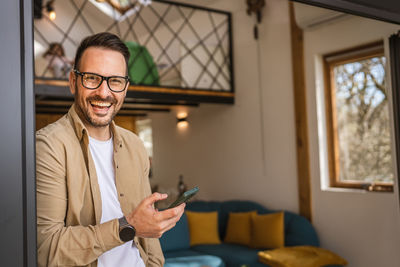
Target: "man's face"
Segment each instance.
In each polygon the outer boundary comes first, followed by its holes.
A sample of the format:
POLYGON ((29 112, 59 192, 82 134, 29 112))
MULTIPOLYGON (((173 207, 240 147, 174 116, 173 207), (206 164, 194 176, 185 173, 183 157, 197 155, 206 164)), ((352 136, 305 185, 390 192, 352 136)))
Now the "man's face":
MULTIPOLYGON (((127 90, 117 93, 110 90, 105 79, 98 89, 88 89, 83 86, 81 81, 82 77, 71 72, 70 77, 70 88, 71 92, 75 97, 75 103, 77 110, 77 112, 86 126, 99 127, 105 127, 109 125, 114 117, 120 109, 124 100, 127 90)), ((95 73, 104 76, 126 76, 126 63, 122 54, 116 51, 97 47, 89 47, 82 55, 78 71, 95 73)))

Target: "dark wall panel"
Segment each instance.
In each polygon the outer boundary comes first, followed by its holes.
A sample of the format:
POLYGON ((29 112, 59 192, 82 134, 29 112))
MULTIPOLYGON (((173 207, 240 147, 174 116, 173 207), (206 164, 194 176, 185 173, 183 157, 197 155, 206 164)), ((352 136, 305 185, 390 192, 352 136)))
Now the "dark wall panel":
POLYGON ((385 21, 393 23, 400 24, 400 1, 386 0, 324 0, 294 0, 292 1, 318 6, 335 10, 352 14, 385 21))
MULTIPOLYGON (((399 62, 400 54, 400 36, 397 34, 395 34, 390 37, 389 41, 390 49, 390 64, 391 74, 393 93, 393 109, 394 121, 399 122, 400 120, 400 90, 399 92, 400 84, 400 60, 399 62)), ((400 175, 399 177, 400 171, 400 123, 395 123, 395 143, 396 147, 397 169, 398 180, 397 184, 400 193, 400 175)), ((400 196, 399 199, 400 202, 400 196)))
POLYGON ((19 7, 19 1, 6 0, 2 2, 2 7, 0 10, 0 31, 3 36, 7 36, 7 38, 2 38, 2 43, 0 51, 0 62, 3 62, 0 73, 0 78, 2 82, 0 112, 1 116, 0 139, 0 150, 2 154, 0 161, 1 176, 0 183, 0 194, 1 198, 0 203, 0 228, 2 232, 0 242, 0 257, 4 266, 23 266, 23 254, 17 254, 18 251, 23 251, 23 215, 22 176, 21 113, 21 83, 20 54, 19 7))
POLYGON ((1 41, 0 58, 1 66, 0 77, 1 81, 0 130, 0 149, 1 153, 0 162, 0 232, 0 250, 1 266, 36 266, 35 226, 34 169, 34 144, 33 117, 34 113, 33 100, 32 59, 32 11, 31 0, 1 0, 2 5, 0 11, 0 25, 1 41))
POLYGON ((394 0, 378 0, 380 1, 374 0, 347 0, 347 2, 350 2, 355 3, 360 5, 364 5, 373 8, 384 10, 400 14, 400 1, 394 0))

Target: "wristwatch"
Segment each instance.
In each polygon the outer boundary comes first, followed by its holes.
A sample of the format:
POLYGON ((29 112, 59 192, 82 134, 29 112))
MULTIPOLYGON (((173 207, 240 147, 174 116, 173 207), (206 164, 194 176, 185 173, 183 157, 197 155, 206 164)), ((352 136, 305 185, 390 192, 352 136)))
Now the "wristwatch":
POLYGON ((133 240, 134 237, 136 232, 135 228, 127 222, 127 221, 124 215, 123 217, 119 218, 119 236, 121 240, 121 241, 126 242, 132 240, 133 240))

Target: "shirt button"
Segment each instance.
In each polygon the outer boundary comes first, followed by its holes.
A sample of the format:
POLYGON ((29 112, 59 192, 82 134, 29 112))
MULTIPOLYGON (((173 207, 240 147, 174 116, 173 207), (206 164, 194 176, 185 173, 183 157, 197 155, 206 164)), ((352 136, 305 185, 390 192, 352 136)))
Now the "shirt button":
POLYGON ((121 195, 119 196, 124 197, 124 194, 122 193, 119 194, 121 195))
POLYGON ((120 148, 122 148, 122 144, 120 144, 120 148))

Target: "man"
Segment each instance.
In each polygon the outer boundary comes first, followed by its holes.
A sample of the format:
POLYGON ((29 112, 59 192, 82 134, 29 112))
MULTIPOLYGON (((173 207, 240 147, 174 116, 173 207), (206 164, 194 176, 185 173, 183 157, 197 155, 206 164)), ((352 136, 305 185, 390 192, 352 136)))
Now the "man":
POLYGON ((149 170, 149 160, 143 145, 136 135, 115 125, 112 120, 119 110, 124 100, 128 88, 127 67, 129 53, 126 47, 118 37, 109 33, 100 33, 83 39, 76 53, 74 68, 69 77, 70 88, 75 100, 67 115, 36 133, 37 186, 38 266, 103 266, 107 267, 140 266, 162 266, 164 260, 158 239, 163 233, 173 227, 184 211, 184 204, 172 209, 161 211, 154 210, 154 202, 167 198, 165 194, 155 193, 151 195, 148 178, 149 170))

